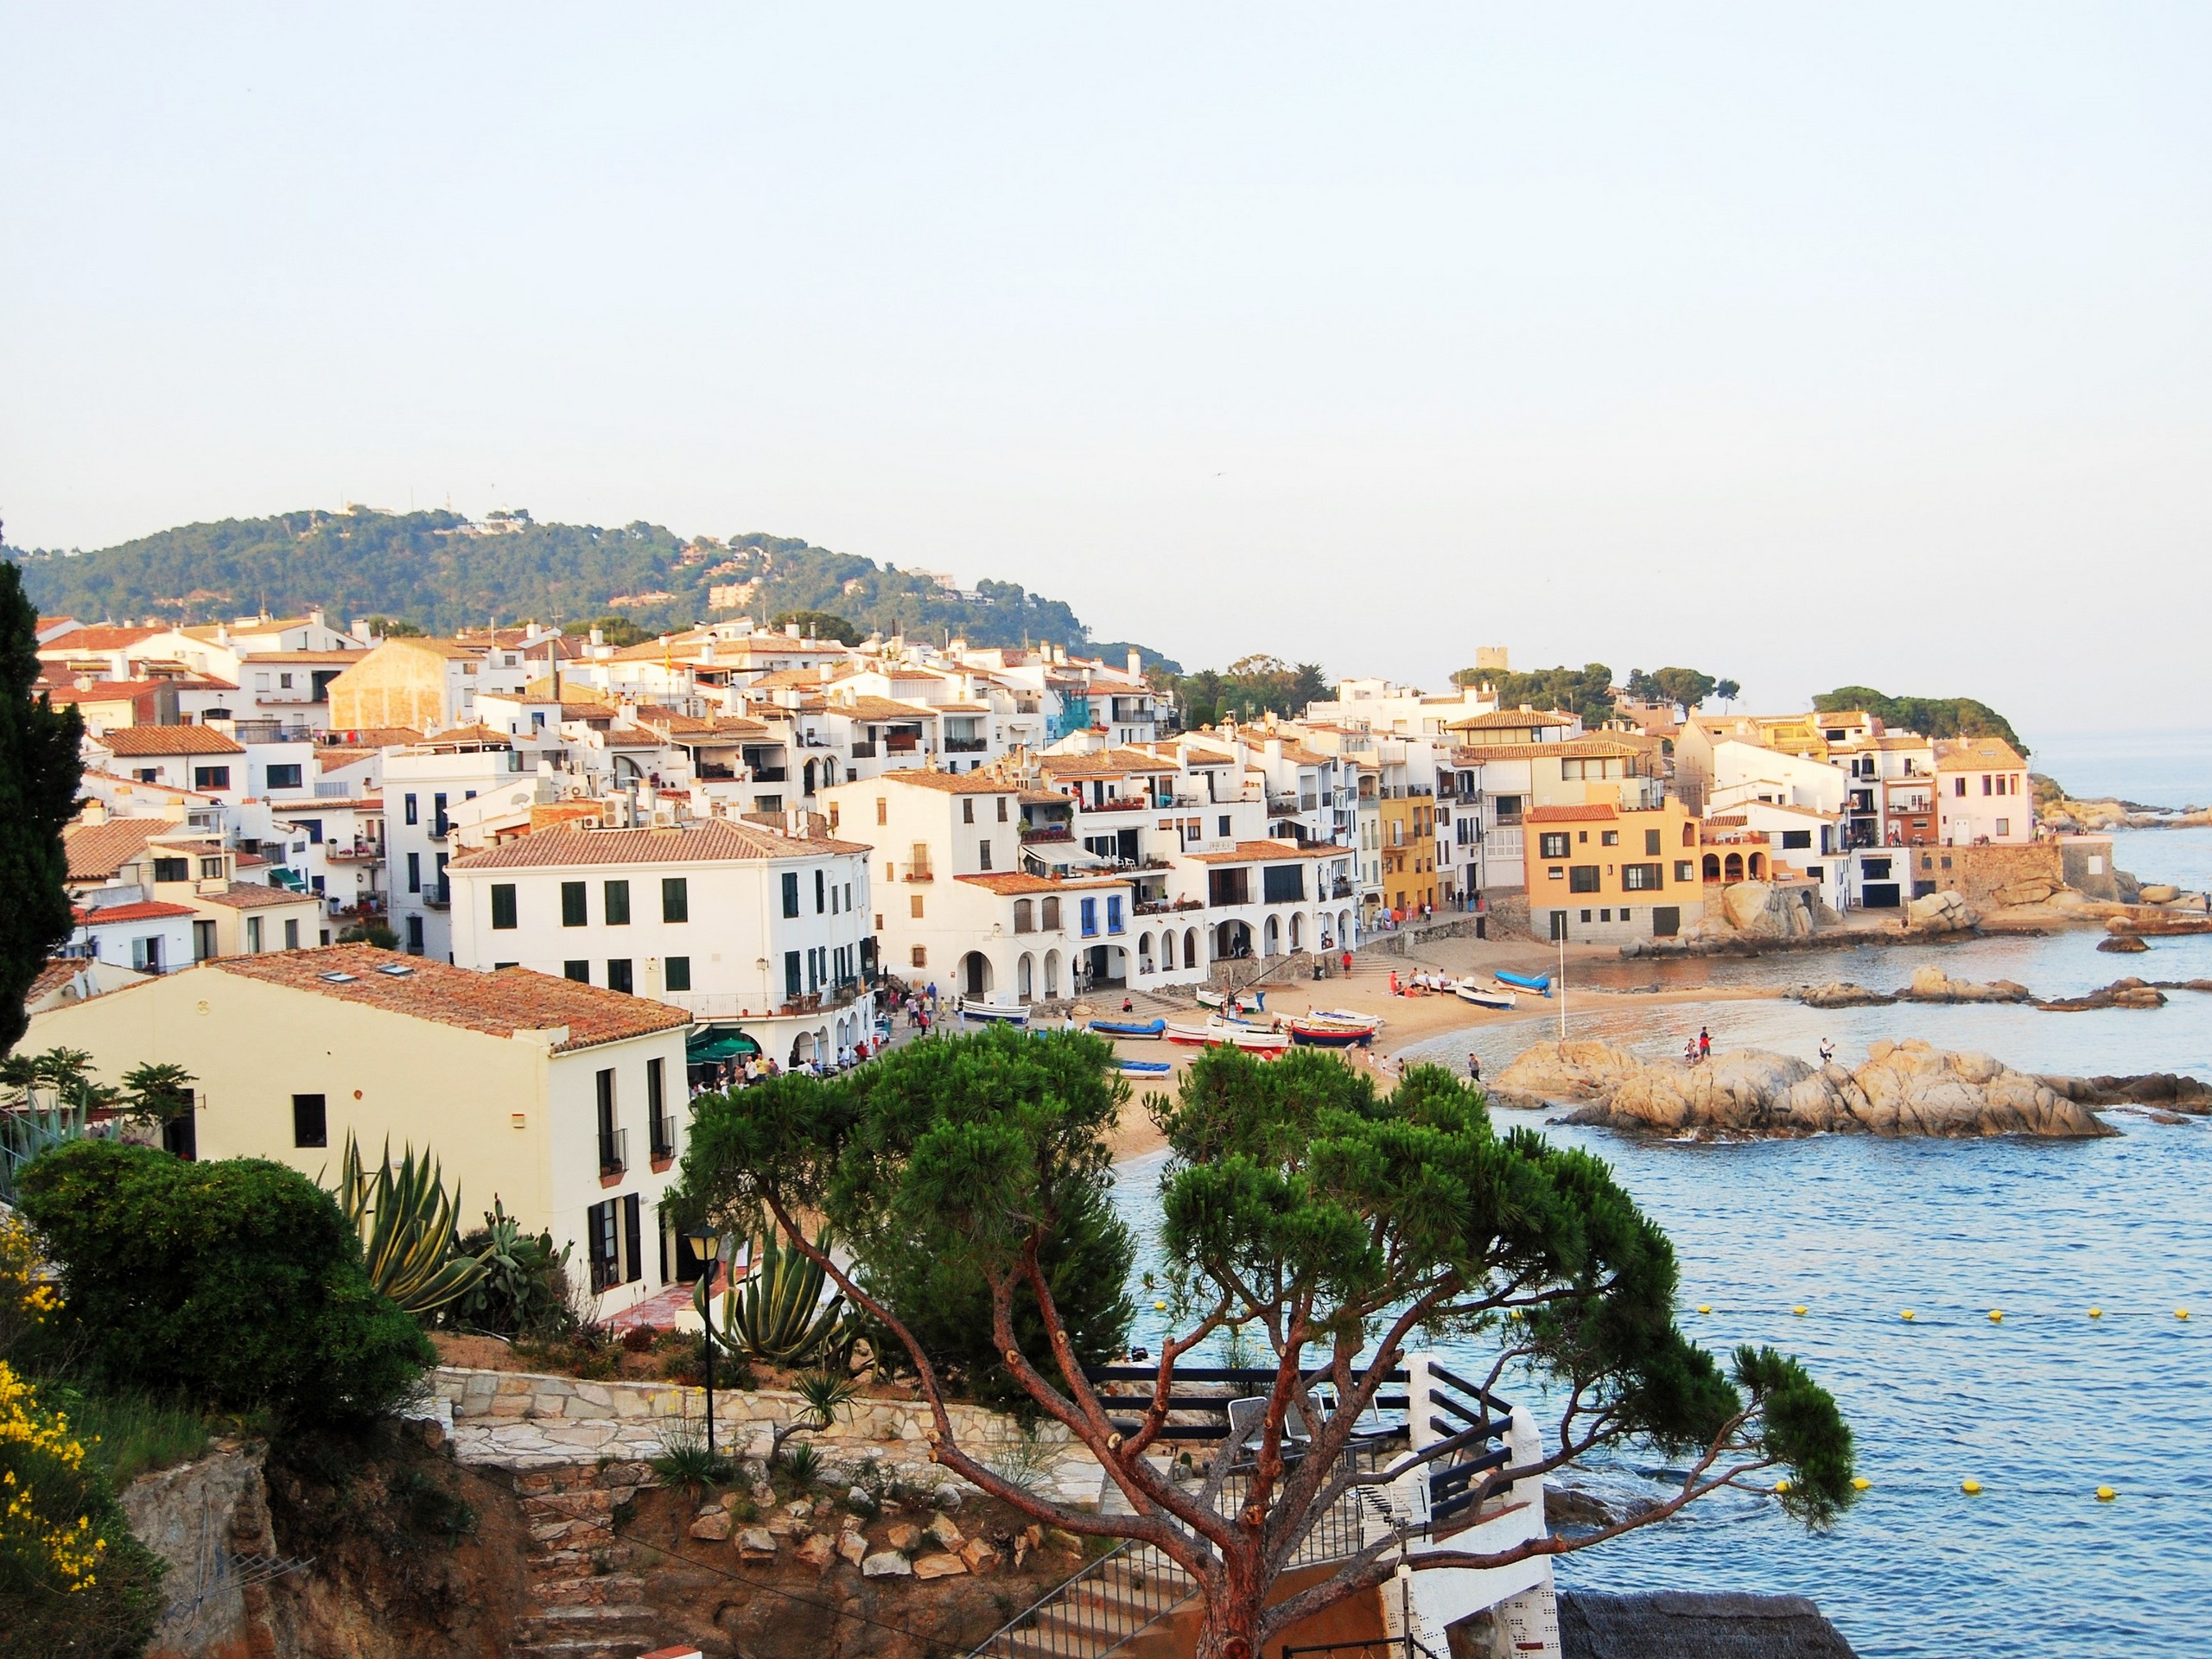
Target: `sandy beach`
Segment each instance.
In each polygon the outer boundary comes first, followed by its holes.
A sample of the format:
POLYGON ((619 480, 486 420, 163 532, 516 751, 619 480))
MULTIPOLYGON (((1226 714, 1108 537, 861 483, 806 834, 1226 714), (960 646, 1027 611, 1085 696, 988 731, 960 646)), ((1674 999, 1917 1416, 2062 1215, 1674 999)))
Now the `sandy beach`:
MULTIPOLYGON (((1442 1034, 1557 1010, 1557 1000, 1524 994, 1512 1011, 1484 1009, 1447 993, 1391 994, 1392 973, 1402 985, 1421 970, 1453 978, 1488 975, 1501 968, 1528 974, 1558 974, 1558 948, 1537 942, 1446 938, 1413 942, 1403 957, 1370 948, 1356 955, 1354 973, 1319 981, 1283 976, 1263 986, 1267 1015, 1303 1014, 1316 1009, 1341 1009, 1380 1017, 1384 1022, 1371 1048, 1341 1051, 1349 1063, 1371 1071, 1384 1089, 1395 1084, 1396 1055, 1402 1050, 1442 1034)), ((1133 1089, 1112 1139, 1116 1162, 1141 1157, 1164 1144, 1143 1103, 1149 1093, 1173 1093, 1201 1049, 1155 1039, 1117 1040, 1117 1052, 1128 1059, 1171 1062, 1171 1073, 1128 1078, 1133 1089)), ((1573 1009, 1777 996, 1782 987, 1681 985, 1662 990, 1629 992, 1576 987, 1577 966, 1620 960, 1610 946, 1568 946, 1566 959, 1567 1006, 1573 1009)), ((1138 995, 1133 997, 1139 1018, 1163 1014, 1173 1023, 1197 1024, 1204 1013, 1138 995)), ((1116 1018, 1119 1005, 1101 999, 1092 1017, 1116 1018)))

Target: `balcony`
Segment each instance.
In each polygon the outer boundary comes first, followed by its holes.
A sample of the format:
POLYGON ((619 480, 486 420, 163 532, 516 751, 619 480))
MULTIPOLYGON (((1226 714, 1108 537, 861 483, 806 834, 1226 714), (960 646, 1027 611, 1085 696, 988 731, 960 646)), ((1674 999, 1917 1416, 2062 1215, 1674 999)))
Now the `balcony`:
POLYGON ((1085 812, 1110 812, 1154 810, 1153 803, 1146 796, 1113 798, 1098 803, 1083 803, 1081 810, 1085 812))
POLYGON ((619 1175, 628 1167, 627 1128, 601 1129, 599 1136, 600 1171, 602 1177, 619 1175))
POLYGON ((883 747, 888 754, 912 754, 921 747, 919 734, 913 733, 894 733, 887 734, 883 741, 883 747))
POLYGON ((985 752, 988 747, 988 740, 982 738, 960 738, 946 737, 940 745, 942 751, 948 753, 970 753, 985 752))
POLYGON ((350 845, 334 842, 326 843, 325 858, 330 863, 373 862, 381 861, 385 856, 385 849, 381 843, 358 840, 350 845))
POLYGON ((656 1163, 672 1160, 674 1154, 674 1121, 664 1114, 658 1114, 652 1117, 650 1125, 649 1142, 650 1156, 656 1163))
POLYGON ((1350 880, 1345 878, 1338 878, 1332 884, 1328 896, 1333 899, 1345 899, 1353 896, 1353 886, 1350 880))
POLYGON ((752 780, 757 783, 781 783, 787 779, 788 772, 786 768, 780 766, 752 768, 752 780))
POLYGON ((1020 838, 1023 843, 1067 842, 1073 840, 1072 830, 1067 824, 1048 824, 1023 828, 1020 832, 1020 838))
POLYGON ((874 759, 878 753, 877 745, 872 741, 856 741, 849 746, 849 753, 852 759, 874 759))
POLYGON ((904 881, 912 883, 924 883, 934 881, 933 868, 929 863, 910 863, 900 878, 904 881))
POLYGON ((447 883, 441 881, 425 887, 420 896, 425 909, 445 911, 450 908, 449 887, 447 883))

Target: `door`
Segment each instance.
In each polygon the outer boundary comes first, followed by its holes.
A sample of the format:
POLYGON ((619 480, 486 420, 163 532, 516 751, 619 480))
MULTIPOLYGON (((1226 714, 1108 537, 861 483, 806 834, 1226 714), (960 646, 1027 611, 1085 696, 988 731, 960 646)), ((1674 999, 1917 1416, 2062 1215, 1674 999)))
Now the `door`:
POLYGON ((1653 910, 1653 930, 1655 937, 1675 937, 1680 932, 1680 910, 1678 906, 1655 906, 1653 910))
POLYGON ((1886 909, 1901 907, 1901 886, 1896 882, 1877 883, 1869 882, 1862 887, 1861 901, 1863 907, 1872 909, 1886 909))
POLYGON ((1567 912, 1561 910, 1555 910, 1549 912, 1550 924, 1548 938, 1555 942, 1566 939, 1567 936, 1567 912))

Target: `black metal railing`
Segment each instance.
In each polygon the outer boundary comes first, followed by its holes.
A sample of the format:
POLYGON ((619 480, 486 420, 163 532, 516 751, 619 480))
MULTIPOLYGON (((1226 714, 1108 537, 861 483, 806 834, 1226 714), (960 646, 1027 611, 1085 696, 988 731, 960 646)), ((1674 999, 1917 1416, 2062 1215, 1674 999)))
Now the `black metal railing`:
POLYGON ((619 1173, 628 1167, 627 1128, 620 1128, 610 1130, 601 1129, 599 1137, 600 1166, 602 1175, 619 1173))

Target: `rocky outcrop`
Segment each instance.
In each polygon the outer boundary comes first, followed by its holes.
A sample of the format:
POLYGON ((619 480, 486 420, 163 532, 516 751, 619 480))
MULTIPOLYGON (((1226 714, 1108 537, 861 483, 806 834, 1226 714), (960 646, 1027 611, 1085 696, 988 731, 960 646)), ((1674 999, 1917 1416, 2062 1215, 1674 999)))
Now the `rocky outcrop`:
POLYGON ((1721 1054, 1694 1066, 1674 1059, 1647 1060, 1618 1046, 1592 1041, 1541 1045, 1523 1052, 1497 1077, 1492 1095, 1506 1104, 1590 1102, 1568 1122, 1718 1139, 1845 1133, 1955 1138, 2012 1135, 2084 1138, 2115 1133, 2088 1109, 2040 1079, 2012 1071, 1986 1054, 1943 1052, 1922 1041, 1875 1043, 1860 1067, 1814 1066, 1795 1058, 1752 1049, 1721 1054))
POLYGON ((2108 917, 2106 923, 2107 931, 2114 935, 2162 936, 2202 933, 2212 931, 2212 914, 2204 911, 2135 906, 2126 912, 2108 917))
POLYGON ((2046 904, 2066 889, 2059 880, 2045 875, 2033 875, 1999 887, 1989 895, 1993 902, 2001 907, 2046 904))
POLYGON ((2164 1072, 2125 1077, 2101 1076, 2087 1077, 2047 1077, 2038 1080, 2068 1099, 2094 1106, 2137 1106, 2163 1108, 2177 1113, 2196 1116, 2212 1116, 2212 1087, 2190 1076, 2164 1072))
POLYGON ((1965 931, 1978 926, 1981 916, 1959 893, 1947 889, 1910 900, 1906 909, 1906 919, 1910 927, 1923 932, 1941 933, 1965 931))
POLYGON ((1801 988, 1797 999, 1807 1006, 1823 1009, 1891 1005, 1898 1000, 1895 995, 1869 989, 1850 982, 1832 982, 1818 988, 1801 988))
POLYGON ((2040 1001, 2037 1007, 2044 1011, 2076 1012, 2115 1008, 2150 1009, 2164 1006, 2167 999, 2160 990, 2137 978, 2128 977, 2114 981, 2111 984, 2080 997, 2040 1001))
POLYGON ((2032 1000, 2028 988, 2004 979, 1984 983, 1950 978, 1938 967, 1929 963, 1916 969, 1910 986, 1899 994, 1899 1000, 1918 1002, 1940 1003, 1993 1002, 2019 1003, 2032 1000))
POLYGON ((2107 953, 2140 953, 2147 951, 2151 947, 2139 936, 2132 934, 2120 934, 2100 941, 2096 948, 2099 951, 2107 953))

